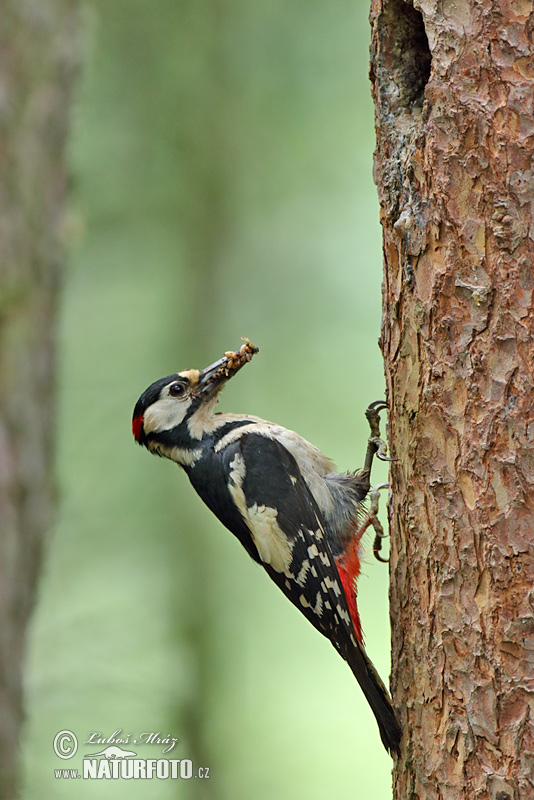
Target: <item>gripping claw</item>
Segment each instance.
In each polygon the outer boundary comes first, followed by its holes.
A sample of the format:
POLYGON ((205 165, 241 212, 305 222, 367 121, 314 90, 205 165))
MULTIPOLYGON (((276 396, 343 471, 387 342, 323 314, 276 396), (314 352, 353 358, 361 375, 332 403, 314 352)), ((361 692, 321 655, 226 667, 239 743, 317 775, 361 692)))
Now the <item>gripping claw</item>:
POLYGON ((370 492, 370 505, 365 517, 358 529, 356 536, 359 540, 368 527, 372 526, 375 532, 375 537, 373 543, 373 553, 376 559, 382 563, 389 563, 389 558, 381 557, 380 553, 382 546, 382 540, 389 535, 384 532, 383 527, 378 517, 379 497, 379 493, 382 489, 389 488, 389 483, 382 483, 374 487, 370 492))
MULTIPOLYGON (((366 475, 367 487, 369 489, 372 463, 375 455, 380 460, 389 462, 398 460, 386 455, 387 451, 386 443, 380 438, 380 412, 388 407, 385 401, 379 400, 370 404, 365 413, 371 432, 368 442, 366 457, 362 475, 366 475)), ((382 546, 382 539, 387 536, 378 518, 379 493, 381 489, 388 487, 387 483, 378 485, 370 491, 370 505, 368 513, 358 531, 359 537, 371 524, 375 532, 375 538, 373 544, 373 553, 378 561, 387 563, 388 559, 383 558, 380 554, 382 546)))

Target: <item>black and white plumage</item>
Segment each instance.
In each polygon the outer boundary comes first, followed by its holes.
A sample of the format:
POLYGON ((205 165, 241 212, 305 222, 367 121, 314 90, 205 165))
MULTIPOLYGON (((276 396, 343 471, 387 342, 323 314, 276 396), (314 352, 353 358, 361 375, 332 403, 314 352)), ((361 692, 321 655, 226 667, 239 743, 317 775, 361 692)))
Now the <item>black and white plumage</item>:
POLYGON ((368 491, 372 458, 379 445, 378 437, 371 437, 365 469, 359 474, 337 474, 332 462, 311 444, 294 432, 254 416, 230 414, 213 414, 219 391, 225 383, 257 350, 247 345, 202 371, 188 370, 165 377, 152 384, 141 396, 135 407, 132 426, 135 439, 152 452, 176 462, 185 470, 193 486, 206 505, 239 540, 253 559, 260 564, 289 599, 320 632, 328 638, 352 669, 375 715, 384 746, 390 753, 398 753, 401 731, 388 693, 364 649, 356 600, 356 581, 360 570, 359 545, 362 502, 368 491))

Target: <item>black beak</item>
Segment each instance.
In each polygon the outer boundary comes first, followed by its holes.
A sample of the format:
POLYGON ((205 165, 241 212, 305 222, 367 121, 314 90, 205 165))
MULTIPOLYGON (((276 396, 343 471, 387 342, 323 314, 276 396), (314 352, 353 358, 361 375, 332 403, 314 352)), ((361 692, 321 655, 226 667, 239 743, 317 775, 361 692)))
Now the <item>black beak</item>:
POLYGON ((206 399, 212 396, 251 359, 254 354, 259 350, 246 339, 244 344, 238 351, 226 353, 223 357, 201 371, 199 375, 199 379, 195 391, 196 394, 206 399))
POLYGON ((206 398, 214 394, 232 375, 225 375, 225 367, 228 360, 225 356, 204 369, 200 372, 199 379, 195 389, 196 394, 206 398))

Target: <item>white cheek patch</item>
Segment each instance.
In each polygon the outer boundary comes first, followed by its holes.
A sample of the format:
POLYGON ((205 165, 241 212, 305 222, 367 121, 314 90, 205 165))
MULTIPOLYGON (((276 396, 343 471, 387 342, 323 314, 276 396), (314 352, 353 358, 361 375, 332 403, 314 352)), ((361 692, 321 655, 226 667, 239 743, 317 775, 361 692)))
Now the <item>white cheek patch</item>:
POLYGON ((184 419, 191 405, 191 399, 187 398, 180 400, 168 396, 164 396, 147 408, 144 414, 144 429, 146 434, 152 433, 156 433, 172 429, 181 423, 184 419))

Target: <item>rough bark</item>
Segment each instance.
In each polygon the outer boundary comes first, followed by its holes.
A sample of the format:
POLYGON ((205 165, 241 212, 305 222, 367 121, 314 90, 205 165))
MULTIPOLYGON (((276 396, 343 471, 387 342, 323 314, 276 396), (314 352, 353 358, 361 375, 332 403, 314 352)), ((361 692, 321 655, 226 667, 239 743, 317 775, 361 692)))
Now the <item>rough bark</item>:
POLYGON ((54 339, 64 226, 62 217, 66 183, 64 152, 71 89, 77 56, 75 37, 77 0, 11 0, 3 4, 0 31, 0 507, 0 796, 9 800, 16 795, 19 736, 23 718, 22 677, 25 631, 34 600, 45 535, 50 523, 54 502, 52 459, 54 404, 54 339))
POLYGON ((527 0, 437 2, 421 0, 412 6, 400 0, 372 0, 372 77, 378 140, 375 165, 383 228, 385 267, 382 344, 391 409, 389 446, 399 460, 392 465, 391 552, 391 599, 393 634, 393 694, 405 731, 403 751, 395 770, 395 798, 526 800, 534 796, 534 465, 533 164, 534 122, 534 11, 527 0))

